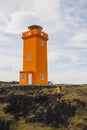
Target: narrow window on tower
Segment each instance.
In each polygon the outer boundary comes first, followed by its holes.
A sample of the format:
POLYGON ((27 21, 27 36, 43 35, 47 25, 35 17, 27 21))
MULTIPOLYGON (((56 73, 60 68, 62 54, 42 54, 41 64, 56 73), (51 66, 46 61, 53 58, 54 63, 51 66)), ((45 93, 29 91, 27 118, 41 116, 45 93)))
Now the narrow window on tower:
POLYGON ((44 46, 44 43, 42 39, 40 42, 40 46, 44 46))
POLYGON ((23 80, 25 79, 25 75, 23 73, 21 76, 22 81, 23 80))
POLYGON ((28 55, 27 59, 30 61, 32 58, 32 56, 30 55, 28 55))
POLYGON ((43 33, 41 33, 41 36, 43 36, 43 33))
POLYGON ((44 74, 41 74, 40 77, 41 80, 44 80, 44 74))
POLYGON ((28 32, 28 36, 30 36, 30 32, 28 32))

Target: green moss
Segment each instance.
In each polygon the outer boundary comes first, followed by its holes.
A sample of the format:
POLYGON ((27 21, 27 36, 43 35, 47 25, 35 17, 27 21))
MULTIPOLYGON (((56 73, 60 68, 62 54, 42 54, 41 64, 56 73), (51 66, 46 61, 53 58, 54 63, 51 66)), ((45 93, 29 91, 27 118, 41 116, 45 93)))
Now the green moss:
MULTIPOLYGON (((86 112, 87 110, 87 106, 83 107, 83 106, 79 104, 79 106, 76 100, 80 100, 79 101, 84 103, 87 104, 87 85, 81 85, 83 86, 77 85, 79 86, 74 85, 76 86, 64 86, 62 90, 62 95, 63 93, 62 100, 62 101, 67 102, 69 102, 72 106, 76 107, 76 110, 74 116, 70 117, 68 120, 68 124, 71 125, 72 123, 72 128, 69 130, 73 130, 76 129, 80 130, 80 125, 84 125, 87 126, 87 119, 86 115, 87 116, 86 112)), ((53 128, 44 124, 40 123, 25 123, 25 119, 21 118, 19 121, 13 124, 11 130, 66 130, 68 129, 63 127, 65 126, 60 126, 60 128, 53 128)), ((21 95, 28 95, 33 97, 39 95, 39 93, 42 95, 51 94, 49 95, 53 94, 53 91, 48 91, 51 89, 47 88, 41 88, 40 90, 36 89, 37 90, 14 90, 8 89, 3 92, 0 94, 0 98, 7 98, 10 94, 21 95)), ((6 113, 4 112, 4 108, 7 107, 8 104, 4 102, 5 103, 0 103, 0 118, 5 119, 3 120, 8 120, 8 121, 13 119, 14 117, 10 113, 6 113)), ((2 87, 6 84, 0 83, 0 87, 2 87)), ((31 112, 30 117, 31 118, 35 117, 34 116, 31 112)), ((42 106, 38 106, 41 104, 36 104, 36 107, 40 107, 42 106)), ((54 90, 53 87, 52 90, 54 90)))
POLYGON ((22 117, 15 125, 13 129, 14 130, 68 130, 62 127, 63 128, 53 128, 49 126, 45 125, 41 123, 32 123, 26 124, 24 119, 22 117))
POLYGON ((9 104, 6 103, 2 104, 1 102, 0 104, 0 118, 6 120, 12 120, 13 119, 13 115, 9 114, 7 114, 4 112, 4 108, 9 104))

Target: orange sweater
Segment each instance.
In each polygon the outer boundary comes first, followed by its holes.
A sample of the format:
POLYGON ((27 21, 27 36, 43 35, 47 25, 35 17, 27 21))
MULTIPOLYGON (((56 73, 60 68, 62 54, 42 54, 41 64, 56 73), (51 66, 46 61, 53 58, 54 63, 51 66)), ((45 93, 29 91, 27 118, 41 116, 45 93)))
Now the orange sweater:
POLYGON ((57 93, 60 93, 61 91, 61 90, 58 86, 57 89, 56 87, 54 91, 57 93))

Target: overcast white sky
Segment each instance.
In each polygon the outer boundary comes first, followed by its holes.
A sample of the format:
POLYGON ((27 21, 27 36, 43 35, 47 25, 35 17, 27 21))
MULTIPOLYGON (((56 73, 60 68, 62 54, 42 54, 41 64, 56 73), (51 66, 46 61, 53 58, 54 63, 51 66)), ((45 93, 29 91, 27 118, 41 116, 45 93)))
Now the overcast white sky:
POLYGON ((27 31, 27 27, 33 24, 37 24, 43 27, 43 31, 44 31, 49 34, 48 49, 48 67, 49 81, 51 81, 55 83, 74 83, 72 84, 79 83, 83 84, 87 83, 87 0, 0 0, 0 80, 6 81, 19 80, 19 71, 22 70, 22 48, 23 44, 21 38, 21 33, 25 31, 27 31))

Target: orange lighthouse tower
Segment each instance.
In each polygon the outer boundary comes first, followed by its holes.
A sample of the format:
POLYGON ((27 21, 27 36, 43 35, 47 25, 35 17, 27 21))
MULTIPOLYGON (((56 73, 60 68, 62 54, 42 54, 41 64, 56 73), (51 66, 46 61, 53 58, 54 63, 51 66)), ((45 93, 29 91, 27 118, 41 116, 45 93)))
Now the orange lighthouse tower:
POLYGON ((47 62, 47 46, 48 34, 47 34, 41 30, 43 29, 43 28, 37 25, 33 25, 28 27, 28 31, 22 33, 23 45, 23 71, 20 71, 20 84, 23 85, 40 84, 48 84, 48 79, 47 62))

